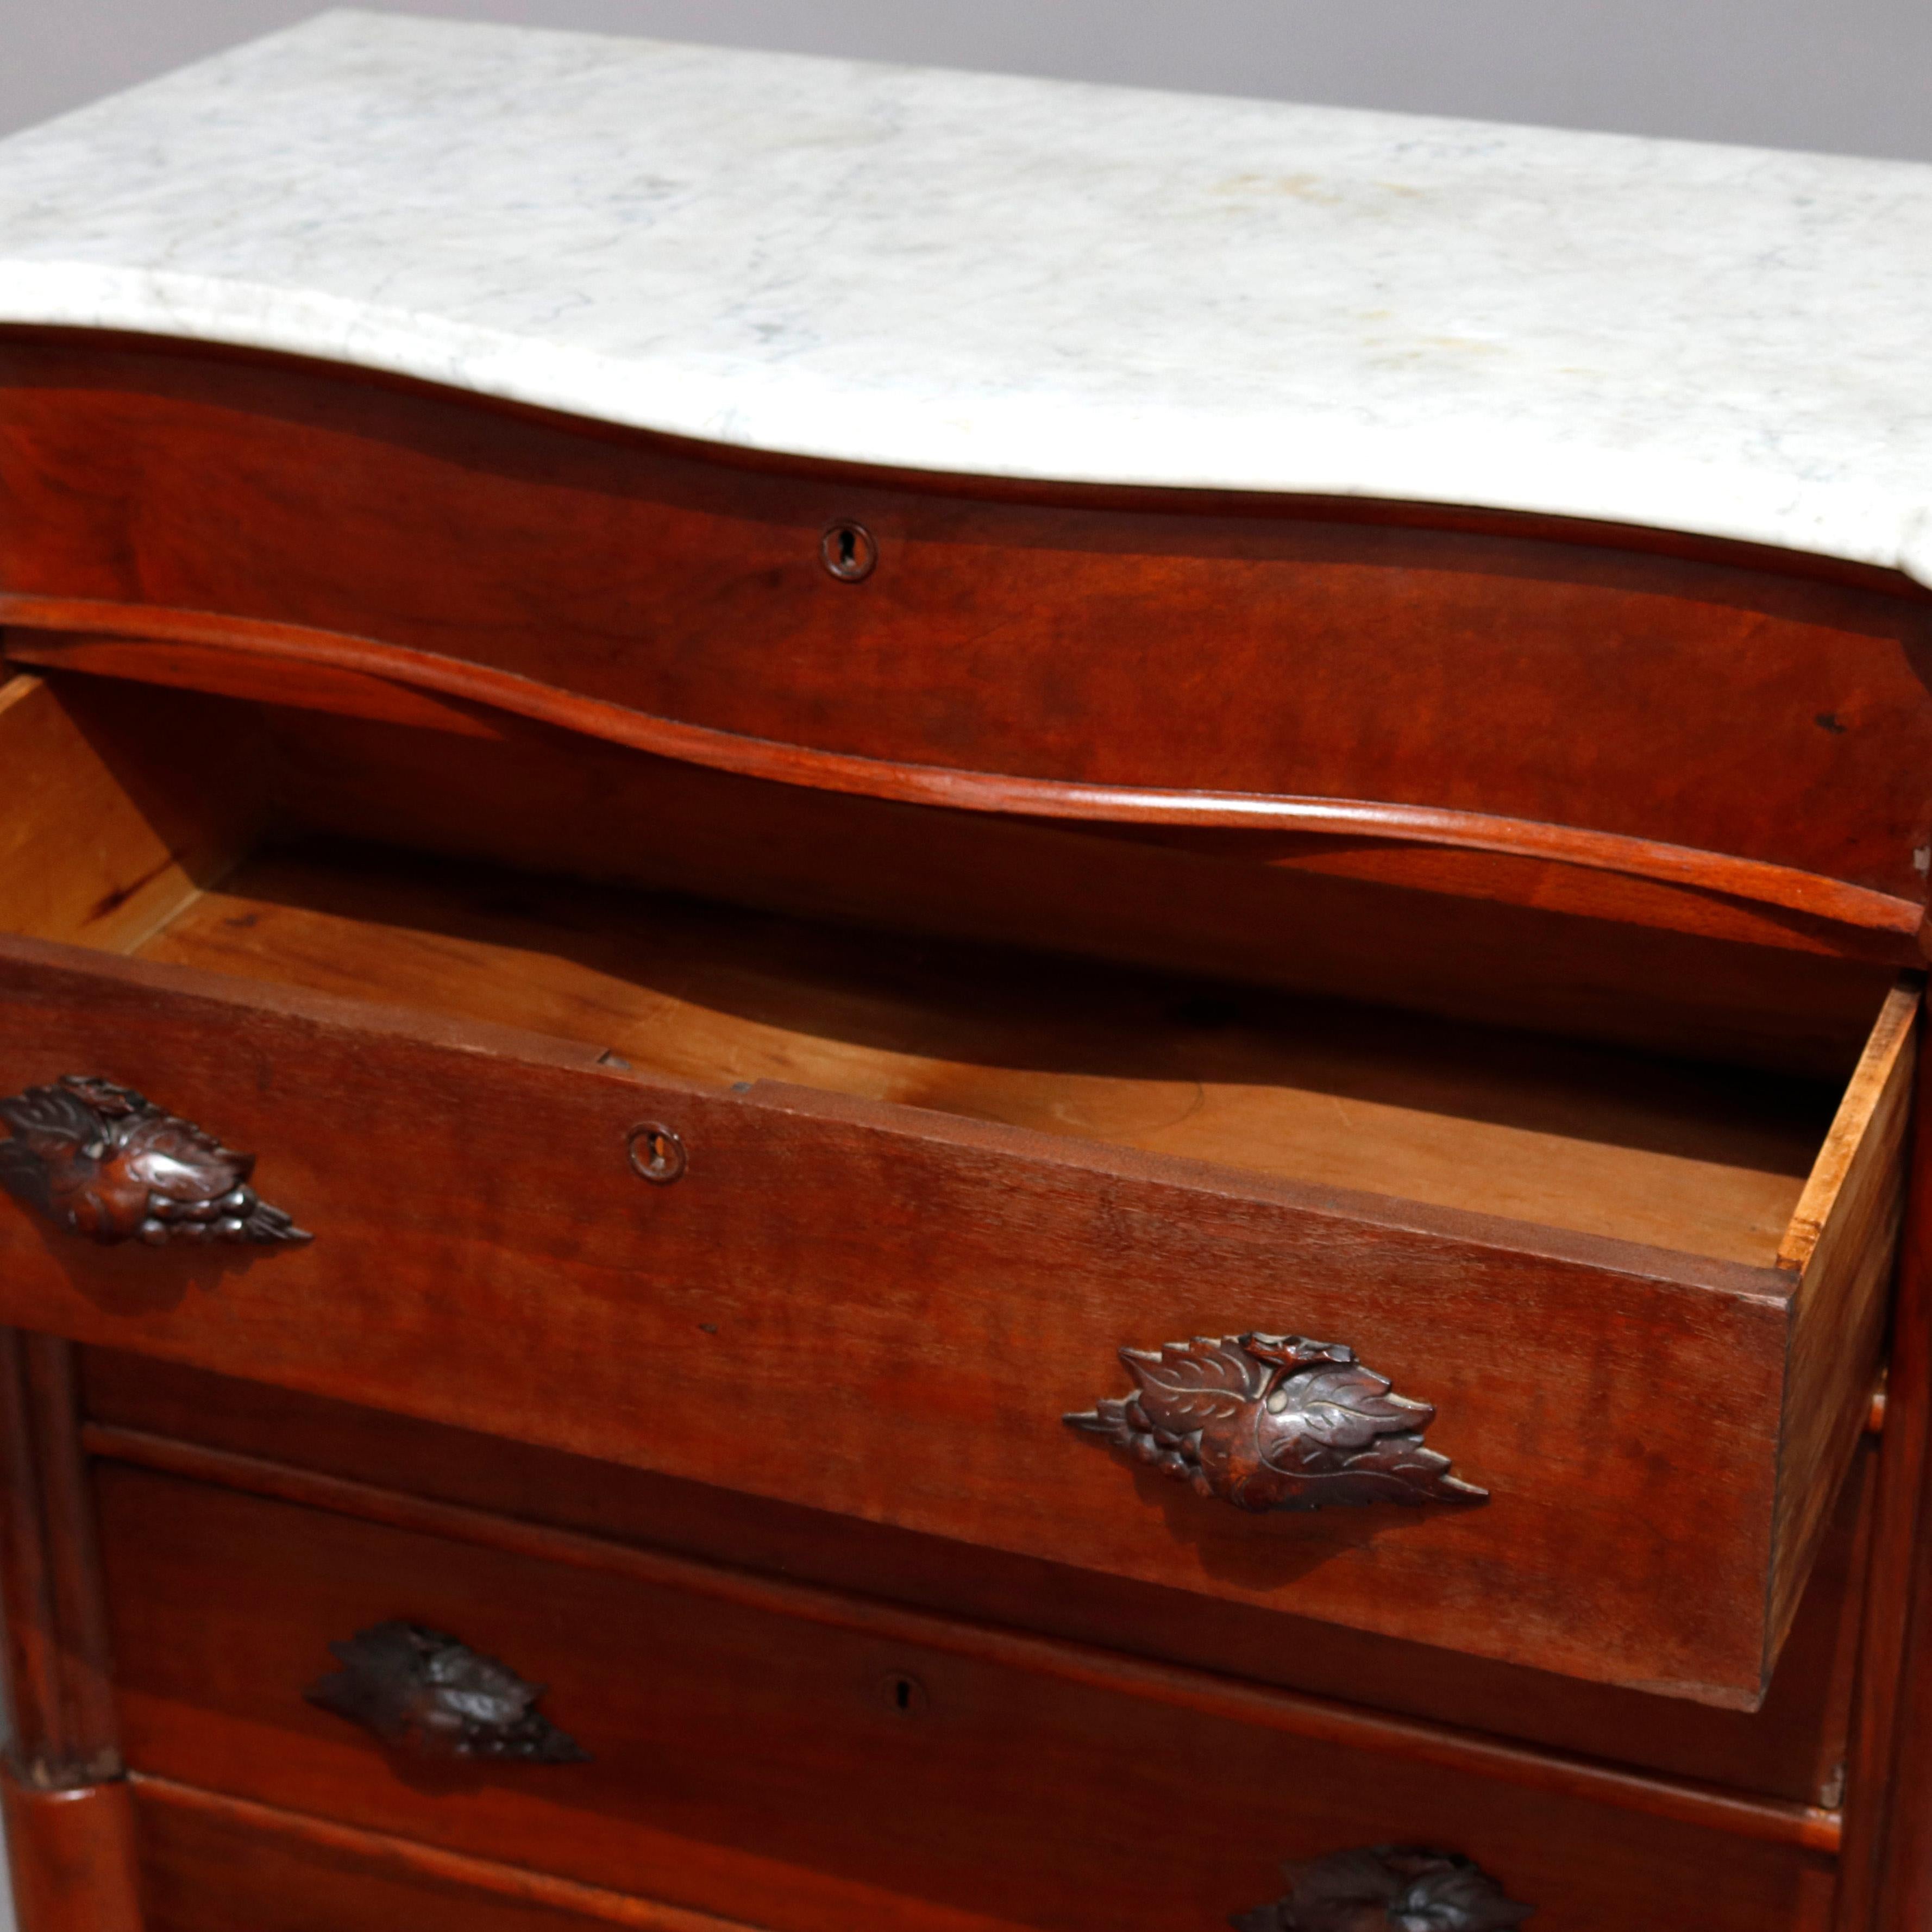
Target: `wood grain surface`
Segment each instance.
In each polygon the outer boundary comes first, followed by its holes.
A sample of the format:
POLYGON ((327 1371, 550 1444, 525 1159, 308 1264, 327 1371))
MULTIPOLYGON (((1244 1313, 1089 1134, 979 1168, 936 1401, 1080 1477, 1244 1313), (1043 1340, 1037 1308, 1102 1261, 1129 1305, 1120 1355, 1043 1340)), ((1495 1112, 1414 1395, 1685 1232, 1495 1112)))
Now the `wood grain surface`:
MULTIPOLYGON (((1345 1188, 1360 1189, 1765 1266, 1779 1259, 1832 1117, 1826 1088, 1374 1010, 1096 968, 1028 953, 914 942, 662 896, 616 896, 488 870, 403 862, 366 850, 248 861, 139 948, 140 958, 518 1027, 613 1052, 638 1071, 717 1087, 766 1078, 1345 1188)), ((1896 1191, 1897 1135, 1887 1132, 1866 1158, 1896 1191)), ((1834 1144, 1858 1143, 1867 1116, 1856 1106, 1834 1144)), ((1859 1226, 1882 1264, 1887 1229, 1859 1226)), ((1846 1368, 1870 1378, 1869 1348, 1846 1368)))
MULTIPOLYGON (((577 1884, 486 1858, 454 1854, 380 1832, 365 1831, 152 1778, 136 1780, 147 1932, 388 1932, 405 1924, 413 1932, 583 1932, 583 1928, 615 1925, 635 1932, 751 1932, 715 1916, 577 1884)), ((918 1932, 982 1932, 982 1928, 935 1924, 918 1932)))
POLYGON ((458 1506, 464 1522, 517 1520, 857 1596, 1185 1665, 1216 1675, 1423 1718, 1455 1730, 1528 1741, 1552 1750, 1828 1810, 1840 1801, 1867 1552, 1873 1455, 1860 1456, 1761 1712, 1748 1714, 1576 1682, 1294 1618, 828 1514, 112 1351, 82 1352, 88 1436, 96 1453, 239 1486, 272 1481, 266 1492, 314 1502, 322 1489, 292 1486, 303 1478, 334 1478, 350 1486, 338 1498, 374 1491, 458 1506))
POLYGON ((0 1348, 9 1504, 0 1557, 24 1784, 6 1791, 30 1930, 136 1924, 118 1762, 65 1342, 133 1352, 92 1363, 130 1735, 139 1740, 148 1922, 171 1932, 626 1924, 668 1932, 1210 1924, 1278 1892, 1274 1863, 1399 1836, 1471 1854, 1556 1924, 1797 1932, 1908 1932, 1932 1904, 1926 1645, 1924 1214, 1911 1218, 1876 1505, 1864 1451, 1909 1150, 1918 982, 1932 846, 1932 596, 1889 574, 1642 532, 1452 510, 895 476, 725 452, 272 356, 22 329, 0 334, 0 656, 48 670, 1 686, 0 1006, 0 1092, 81 1071, 143 1087, 261 1154, 316 1247, 277 1256, 98 1253, 0 1213, 0 1318, 45 1332, 0 1348), (1430 1436, 1492 1504, 1239 1520, 1068 1438, 1057 1417, 1113 1388, 1114 1348, 1253 1328, 1344 1342, 1438 1412, 1430 1436), (337 1616, 447 1622, 545 1679, 598 1762, 442 1790, 298 1700, 337 1616), (840 517, 878 537, 866 582, 835 583, 818 544, 840 517), (688 1157, 674 1185, 645 1186, 624 1156, 644 1122, 688 1157), (314 831, 424 850, 426 862, 290 841, 314 831))
MULTIPOLYGON (((1924 982, 1921 975, 1904 975, 1882 1010, 1780 1250, 1779 1265, 1800 1271, 1787 1368, 1786 1396, 1795 1420, 1780 1449, 1778 1539, 1781 1547, 1810 1548, 1829 1511, 1837 1480, 1867 1419, 1857 1414, 1856 1392, 1874 1386, 1882 1349, 1908 1180, 1907 1145, 1916 1082, 1924 982)), ((1771 1605, 1773 1630, 1781 1633, 1796 1611, 1803 1568, 1796 1563, 1781 1576, 1771 1605)))
POLYGON ((47 1790, 22 1783, 10 1768, 0 1768, 0 1803, 4 1808, 14 1917, 22 1932, 147 1932, 153 1922, 144 1916, 134 1808, 125 1780, 47 1790))
POLYGON ((676 760, 800 788, 964 811, 1140 827, 1258 830, 1456 849, 1681 886, 1900 939, 1916 937, 1926 920, 1922 903, 1796 868, 1647 838, 1439 806, 1316 795, 1100 783, 958 770, 949 766, 827 752, 656 717, 510 674, 310 628, 82 599, 0 593, 0 618, 15 634, 8 653, 14 662, 141 680, 147 676, 146 640, 161 642, 167 669, 155 682, 350 710, 394 722, 405 706, 365 702, 370 688, 429 694, 431 724, 449 713, 436 699, 455 700, 461 719, 487 707, 676 760))
MULTIPOLYGON (((530 1560, 554 1568, 620 1578, 808 1628, 903 1645, 1199 1716, 1210 1717, 1531 1791, 1555 1794, 1774 1844, 1834 1853, 1842 1840, 1842 1815, 1831 1804, 1770 1802, 1752 1794, 1657 1777, 1630 1767, 1540 1753, 1501 1737, 1472 1735, 1351 1704, 1317 1700, 1022 1630, 980 1624, 662 1551, 634 1547, 227 1451, 100 1424, 89 1424, 85 1438, 91 1454, 110 1463, 530 1560)), ((924 1694, 918 1681, 890 1678, 884 1701, 899 1716, 918 1714, 924 1694)), ((550 1762, 596 1762, 580 1747, 550 1762)))
POLYGON ((764 1077, 1613 1237, 1798 1272, 1788 1394, 1798 1421, 1782 1444, 1778 1544, 1791 1553, 1772 1606, 1774 1650, 1789 1624, 1863 1418, 1857 1395, 1874 1379, 1899 1204, 1919 980, 1908 975, 1888 999, 1820 1150, 1813 1090, 1415 1022, 1365 1010, 1204 993, 975 950, 961 956, 663 898, 632 902, 494 874, 396 865, 353 855, 249 863, 146 945, 142 956, 332 992, 359 993, 605 1045, 638 1069, 718 1085, 764 1077))
POLYGON ((14 940, 0 944, 0 1081, 18 1084, 47 1064, 103 1065, 158 1087, 272 1161, 282 1202, 316 1234, 312 1248, 232 1257, 88 1249, 17 1214, 0 1219, 0 1312, 64 1333, 872 1518, 1602 1679, 1669 1684, 1677 1694, 1754 1702, 1767 1666, 1763 1613, 1792 1282, 1788 1274, 1332 1190, 765 1082, 742 1094, 642 1080, 566 1043, 397 1010, 14 940), (1437 1440, 1497 1502, 1480 1512, 1342 1511, 1237 1522, 1184 1495, 1144 1493, 1102 1450, 1073 1441, 1058 1418, 1106 1386, 1122 1335, 1210 1333, 1233 1304, 1272 1330, 1340 1337, 1438 1406, 1437 1440), (623 1154, 639 1120, 668 1121, 691 1150, 687 1178, 669 1189, 640 1184, 623 1154), (1693 1597, 1670 1586, 1694 1562, 1706 1586, 1693 1597))
MULTIPOLYGON (((1880 964, 1831 956, 1845 932, 1706 894, 1694 906, 1635 882, 1580 900, 1567 868, 1351 841, 1196 835, 1184 847, 1103 835, 1108 828, 1041 824, 808 791, 688 766, 530 726, 490 742, 278 708, 263 716, 278 806, 290 826, 592 881, 665 890, 867 928, 1100 958, 1838 1079, 1849 1077, 1893 975, 1880 964)), ((111 680, 59 680, 64 703, 82 708, 111 680)))
POLYGON ((7 774, 4 810, 0 810, 0 922, 8 928, 118 951, 139 944, 230 867, 259 830, 261 802, 250 740, 231 733, 228 709, 130 687, 96 687, 81 707, 70 706, 38 678, 18 676, 0 682, 0 771, 7 774))
POLYGON ((1594 1803, 1555 1776, 1540 1790, 1354 1746, 1343 1714, 1286 1732, 1243 1719, 1236 1687, 1214 1712, 1026 1669, 885 1628, 850 1630, 670 1586, 108 1466, 100 1490, 132 1762, 143 1772, 791 1932, 920 1921, 930 1908, 999 1924, 1073 1929, 1127 1919, 1158 1932, 1188 1932, 1266 1895, 1276 1862, 1365 1841, 1455 1844, 1567 1924, 1596 1932, 1668 1921, 1672 1900, 1696 1881, 1712 1887, 1704 1922, 1716 1928, 1822 1927, 1832 1861, 1792 1845, 1594 1803), (590 1763, 428 1772, 303 1700, 300 1688, 332 1629, 396 1612, 446 1627, 460 1609, 478 1644, 524 1658, 548 1685, 548 1705, 592 1754, 590 1763))
MULTIPOLYGON (((701 736, 536 687, 488 687, 472 668, 410 659, 423 681, 404 679, 394 652, 356 640, 310 638, 274 652, 250 648, 266 627, 196 614, 0 596, 0 658, 17 667, 39 667, 67 683, 109 679, 264 703, 284 712, 409 728, 422 759, 437 757, 435 738, 449 735, 500 748, 566 740, 573 755, 668 766, 684 789, 721 787, 738 802, 767 792, 856 823, 860 813, 910 812, 928 827, 962 820, 946 837, 975 838, 983 825, 1024 822, 1328 876, 1850 958, 1920 963, 1925 955, 1922 916, 1914 904, 1791 872, 1671 847, 1468 814, 1356 802, 1084 789, 821 758, 811 768, 820 785, 803 784, 794 752, 701 736), (121 638, 44 627, 112 621, 137 634, 121 638), (226 645, 181 640, 219 632, 226 645)), ((581 775, 522 794, 517 804, 554 812, 581 775)), ((567 848, 578 869, 588 856, 578 842, 567 848)))
POLYGON ((90 1788, 118 1775, 121 1763, 93 1511, 79 1438, 80 1418, 71 1346, 51 1336, 0 1330, 0 1598, 7 1658, 8 1762, 28 1792, 90 1788))
POLYGON ((1932 1097, 1932 1060, 1921 1054, 1918 1072, 1913 1151, 1892 1330, 1886 1418, 1847 1792, 1852 1806, 1835 1932, 1910 1932, 1932 1912, 1932 1758, 1926 1744, 1927 1713, 1932 1709, 1932 1539, 1926 1532, 1932 1513, 1932 1161, 1928 1161, 1922 1122, 1932 1097))
POLYGON ((21 622, 63 601, 196 613, 407 650, 736 742, 800 748, 793 777, 823 757, 966 775, 1065 785, 1107 796, 1156 790, 1376 802, 1402 813, 1472 814, 1744 861, 1706 880, 1727 890, 1770 866, 1895 902, 1880 923, 1924 905, 1932 810, 1914 777, 1932 746, 1932 710, 1922 680, 1932 603, 1901 579, 1796 575, 1747 553, 1673 556, 1523 525, 1427 528, 1409 511, 1374 520, 1294 500, 980 492, 949 482, 722 460, 713 452, 292 362, 12 332, 0 369, 0 592, 21 622), (858 586, 833 581, 818 562, 819 534, 848 515, 878 535, 880 568, 858 586), (246 543, 210 543, 210 530, 245 530, 246 543))

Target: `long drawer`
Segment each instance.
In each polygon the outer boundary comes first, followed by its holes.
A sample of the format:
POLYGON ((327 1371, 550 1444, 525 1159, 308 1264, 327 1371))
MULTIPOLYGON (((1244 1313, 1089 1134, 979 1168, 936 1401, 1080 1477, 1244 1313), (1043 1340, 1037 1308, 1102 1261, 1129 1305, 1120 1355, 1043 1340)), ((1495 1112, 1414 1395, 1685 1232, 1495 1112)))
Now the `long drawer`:
POLYGON ((105 803, 77 835, 65 784, 98 748, 38 686, 0 714, 10 752, 50 764, 12 825, 13 920, 40 934, 0 943, 0 1094, 16 1095, 8 1160, 21 1204, 0 1216, 0 1316, 9 1322, 950 1538, 1568 1674, 1748 1707, 1761 1695, 1862 1426, 1876 1365, 1900 1197, 1918 990, 1907 982, 1876 1007, 1864 1055, 1840 1091, 1416 1022, 980 956, 933 963, 867 940, 676 904, 385 868, 365 856, 246 866, 219 891, 142 899, 169 867, 105 895, 71 854, 196 776, 87 768, 105 803), (260 1156, 256 1171, 184 1137, 174 1118, 260 1156))
POLYGON ((581 1538, 534 1538, 524 1526, 472 1518, 457 1537, 108 1463, 97 1476, 125 1749, 136 1774, 787 1932, 840 1932, 855 1923, 940 1932, 1131 1922, 1159 1932, 1196 1932, 1280 1897, 1282 1874, 1391 1843, 1473 1861, 1503 1892, 1576 1932, 1681 1922, 1688 1900, 1712 1932, 1799 1932, 1828 1922, 1832 1864, 1795 1811, 1665 1786, 1206 1677, 771 1585, 581 1538))
POLYGON ((406 1496, 416 1522, 518 1521, 922 1612, 1011 1629, 1417 1719, 1451 1730, 1507 1736, 1550 1753, 1828 1811, 1842 1803, 1878 1444, 1860 1455, 1761 1710, 1748 1713, 1540 1673, 1259 1609, 934 1538, 748 1496, 114 1352, 83 1351, 80 1378, 88 1448, 108 1459, 292 1500, 406 1496))

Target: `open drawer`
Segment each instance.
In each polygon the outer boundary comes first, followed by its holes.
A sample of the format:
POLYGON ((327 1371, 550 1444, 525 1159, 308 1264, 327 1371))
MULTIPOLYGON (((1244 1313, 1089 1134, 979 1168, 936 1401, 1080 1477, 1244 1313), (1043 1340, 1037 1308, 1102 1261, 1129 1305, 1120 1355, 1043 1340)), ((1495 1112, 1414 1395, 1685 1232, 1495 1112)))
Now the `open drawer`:
POLYGON ((22 1095, 0 1168, 22 1204, 0 1206, 0 1320, 960 1539, 1574 1675, 1748 1708, 1760 1696, 1870 1403, 1898 1219, 1918 986, 1871 991, 1864 1050, 1834 1083, 1083 961, 886 935, 670 895, 622 892, 309 838, 242 708, 80 678, 0 693, 0 761, 11 778, 1 852, 0 1095, 22 1095), (166 1123, 172 1114, 260 1156, 254 1174, 166 1123))

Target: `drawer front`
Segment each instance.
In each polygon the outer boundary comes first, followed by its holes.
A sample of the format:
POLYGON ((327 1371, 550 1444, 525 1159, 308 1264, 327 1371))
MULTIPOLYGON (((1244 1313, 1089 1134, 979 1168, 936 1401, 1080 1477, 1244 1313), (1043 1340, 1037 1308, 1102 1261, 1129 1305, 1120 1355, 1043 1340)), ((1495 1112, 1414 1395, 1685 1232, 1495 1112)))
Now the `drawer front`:
POLYGON ((82 1351, 82 1406, 95 1454, 201 1480, 242 1484, 237 1470, 271 1465, 281 1494, 298 1502, 343 1481, 557 1529, 683 1554, 690 1558, 1180 1665, 1324 1699, 1400 1712, 1451 1730, 1510 1737, 1549 1752, 1617 1762, 1801 1805, 1834 1804, 1845 1763, 1877 1456, 1875 1441, 1859 1455, 1761 1711, 1749 1713, 1548 1675, 1382 1638, 1243 1604, 1190 1595, 813 1510, 116 1352, 82 1351))
POLYGON ((728 1093, 644 1082, 554 1042, 148 965, 107 966, 62 948, 11 941, 0 970, 0 1082, 14 1092, 74 1069, 103 1070, 262 1156, 259 1191, 316 1238, 95 1245, 14 1208, 0 1216, 0 1314, 7 1321, 858 1516, 1577 1675, 1750 1705, 1768 1672, 1767 1582, 1790 1604, 1827 1511, 1775 1496, 1780 1454, 1804 1421, 1810 1481, 1835 1485, 1854 1442, 1869 1382, 1812 1364, 1808 1415, 1786 1413, 1794 1276, 1271 1180, 768 1084, 728 1093), (1273 1357, 1165 1368, 1147 1349, 1252 1331, 1342 1346, 1395 1385, 1400 1402, 1357 1378, 1330 1395, 1368 1415, 1372 1451, 1400 1451, 1434 1407, 1426 1439, 1458 1472, 1441 1480, 1419 1447, 1396 1481, 1336 1478, 1348 1508, 1264 1510, 1294 1489, 1254 1462, 1289 1424, 1273 1357), (1188 1483, 1185 1383, 1253 1370, 1258 1381, 1188 1483), (1778 1567, 1774 1529, 1796 1521, 1812 1540, 1778 1567))
POLYGON ((1575 1932, 1682 1923, 1687 1900, 1712 1932, 1808 1932, 1827 1923, 1832 1861, 1766 1830, 1774 1808, 1738 1807, 1738 1830, 1717 1828, 1707 1808, 1673 1817, 1645 1780, 1641 1810, 1602 1802, 1552 1765, 1513 1754, 1509 1776, 1486 1776, 1457 1741, 1269 1694, 1191 1708, 1180 1690, 1220 1682, 1150 1674, 1139 1695, 1129 1664, 1081 1671, 1084 1654, 776 1587, 681 1588, 649 1554, 573 1540, 550 1561, 473 1520, 461 1541, 107 1463, 97 1474, 126 1750, 136 1772, 789 1932, 847 1932, 847 1928, 1143 1926, 1150 1932, 1200 1932, 1280 1896, 1280 1868, 1378 1844, 1418 1844, 1472 1858, 1510 1897, 1575 1932), (364 1660, 400 1622, 456 1641, 542 1692, 534 1709, 580 1753, 457 1751, 405 1725, 383 1742, 374 1719, 340 1716, 345 1678, 370 1686, 376 1708, 399 1708, 364 1660))
MULTIPOLYGON (((1881 587, 1805 580, 1754 560, 1701 561, 1510 526, 1432 529, 1412 508, 1005 491, 782 466, 295 364, 13 336, 0 351, 0 620, 60 638, 168 639, 181 677, 184 647, 250 646, 280 666, 289 694, 356 668, 547 715, 732 768, 877 793, 932 772, 1102 788, 1084 815, 1132 814, 1118 794, 1132 790, 1383 803, 1664 842, 1850 882, 1875 897, 1862 910, 1802 890, 1783 904, 1910 934, 1927 888, 1918 854, 1932 842, 1932 705, 1918 670, 1932 644, 1932 599, 1898 578, 1881 587), (856 525, 868 574, 828 569, 826 544, 856 525), (608 710, 560 711, 544 692, 608 710)), ((1481 844, 1474 828, 1249 815, 1246 824, 1481 844)), ((1015 791, 1003 809, 1073 812, 1069 800, 1015 791)), ((1752 896, 1757 886, 1712 873, 1705 885, 1752 896)))
MULTIPOLYGON (((1384 1201, 764 1083, 739 1094, 646 1083, 551 1041, 373 1007, 13 941, 0 968, 0 1083, 13 1092, 72 1070, 104 1070, 262 1156, 258 1190, 314 1240, 94 1244, 9 1205, 0 1222, 0 1315, 7 1321, 859 1516, 1558 1671, 1748 1704, 1762 1690, 1792 1288, 1781 1274, 1384 1201), (1226 1499, 1244 1471, 1222 1460, 1216 1496, 1171 1479, 1172 1455, 1136 1429, 1120 1350, 1254 1331, 1346 1345, 1408 1401, 1435 1406, 1426 1438, 1489 1502, 1258 1512, 1226 1499), (664 1185, 641 1175, 659 1128, 676 1136, 681 1175, 664 1185)), ((1238 1420, 1253 1441, 1284 1420, 1249 1402, 1238 1420)), ((1420 1412, 1372 1402, 1377 1430, 1420 1412)))

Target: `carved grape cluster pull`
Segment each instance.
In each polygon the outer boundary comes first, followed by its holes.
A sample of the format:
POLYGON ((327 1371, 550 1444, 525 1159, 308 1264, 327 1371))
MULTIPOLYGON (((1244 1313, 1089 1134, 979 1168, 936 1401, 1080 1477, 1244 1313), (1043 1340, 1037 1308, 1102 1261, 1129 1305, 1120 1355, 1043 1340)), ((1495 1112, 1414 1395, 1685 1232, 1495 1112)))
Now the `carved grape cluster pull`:
POLYGON ((194 1124, 164 1111, 136 1090, 96 1078, 68 1075, 52 1086, 35 1088, 0 1103, 0 1115, 11 1136, 0 1143, 0 1186, 62 1228, 105 1245, 136 1239, 156 1246, 177 1240, 268 1244, 304 1243, 312 1238, 282 1210, 262 1202, 248 1184, 256 1157, 226 1149, 194 1124))
POLYGON ((1468 1858, 1418 1847, 1383 1846, 1343 1852, 1310 1863, 1282 1868, 1290 1888, 1278 1901, 1229 1919, 1236 1932, 1508 1932, 1531 1916, 1535 1908, 1508 1899, 1500 1883, 1468 1858))
POLYGON ((1131 1396, 1101 1400, 1093 1411, 1067 1414, 1065 1421, 1192 1485, 1197 1492, 1254 1512, 1383 1502, 1471 1504, 1487 1502, 1489 1492, 1450 1475, 1449 1459, 1425 1447, 1421 1433, 1435 1418, 1432 1406, 1393 1394, 1390 1382, 1358 1362, 1351 1348, 1298 1336, 1250 1334, 1166 1345, 1156 1352, 1122 1348, 1119 1357, 1139 1387, 1131 1396))
POLYGON ((316 1682, 305 1694, 308 1701, 366 1727, 386 1743, 434 1759, 505 1760, 543 1764, 587 1761, 588 1754, 535 1708, 545 1688, 524 1682, 508 1667, 466 1647, 454 1637, 407 1622, 390 1620, 329 1646, 343 1670, 316 1682))

